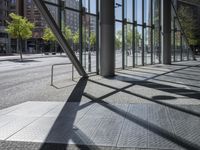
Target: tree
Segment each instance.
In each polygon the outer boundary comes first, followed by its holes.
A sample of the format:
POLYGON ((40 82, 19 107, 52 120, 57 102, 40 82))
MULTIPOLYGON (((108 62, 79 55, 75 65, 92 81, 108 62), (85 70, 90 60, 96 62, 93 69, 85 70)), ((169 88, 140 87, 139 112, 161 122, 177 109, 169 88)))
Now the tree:
MULTIPOLYGON (((79 31, 78 31, 74 33, 72 37, 72 42, 73 40, 74 49, 77 45, 78 43, 79 45, 79 31)), ((76 49, 75 50, 76 52, 76 49)))
POLYGON ((118 51, 122 46, 122 31, 120 30, 116 32, 118 33, 115 34, 115 47, 118 51))
POLYGON ((69 26, 66 26, 64 29, 64 36, 66 40, 68 40, 72 39, 72 32, 69 26))
POLYGON ((131 26, 132 25, 127 25, 126 31, 127 29, 126 38, 126 43, 127 41, 126 45, 128 49, 131 49, 132 47, 133 34, 132 31, 133 33, 131 26))
POLYGON ((51 48, 51 52, 54 47, 55 50, 55 46, 56 38, 55 36, 49 27, 48 27, 44 29, 44 33, 42 39, 46 41, 54 43, 53 44, 53 48, 51 48))
POLYGON ((23 61, 22 54, 22 46, 23 40, 28 39, 32 37, 32 31, 34 27, 34 24, 30 22, 25 18, 14 13, 10 13, 9 15, 11 19, 11 22, 7 21, 8 25, 6 29, 6 32, 13 38, 17 39, 17 52, 21 53, 20 54, 20 60, 23 61))

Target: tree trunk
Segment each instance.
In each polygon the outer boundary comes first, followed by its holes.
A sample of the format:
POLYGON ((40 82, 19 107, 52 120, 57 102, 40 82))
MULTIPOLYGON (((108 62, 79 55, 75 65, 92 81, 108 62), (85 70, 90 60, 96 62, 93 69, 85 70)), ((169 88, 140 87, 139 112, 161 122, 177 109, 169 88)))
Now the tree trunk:
POLYGON ((23 60, 22 53, 22 49, 23 41, 20 37, 19 42, 19 47, 20 59, 21 63, 23 60))
POLYGON ((15 52, 19 53, 19 39, 17 39, 16 42, 17 51, 15 52))

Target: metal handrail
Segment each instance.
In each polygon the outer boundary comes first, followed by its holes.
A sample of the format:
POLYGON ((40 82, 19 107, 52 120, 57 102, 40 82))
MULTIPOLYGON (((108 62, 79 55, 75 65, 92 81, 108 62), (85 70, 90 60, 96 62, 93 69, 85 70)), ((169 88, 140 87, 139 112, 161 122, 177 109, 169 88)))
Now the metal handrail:
POLYGON ((54 68, 55 66, 68 65, 72 65, 72 81, 74 81, 74 67, 72 63, 61 63, 57 64, 53 64, 51 68, 51 86, 53 86, 53 82, 54 68))

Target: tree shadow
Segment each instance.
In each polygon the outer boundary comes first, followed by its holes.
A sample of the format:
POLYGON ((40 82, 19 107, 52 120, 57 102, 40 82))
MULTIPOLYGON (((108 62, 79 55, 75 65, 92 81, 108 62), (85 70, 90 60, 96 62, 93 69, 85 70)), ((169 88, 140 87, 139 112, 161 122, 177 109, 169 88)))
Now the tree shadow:
POLYGON ((158 101, 163 100, 173 100, 178 99, 176 97, 164 95, 159 95, 157 96, 153 96, 152 99, 157 101, 158 99, 158 101))

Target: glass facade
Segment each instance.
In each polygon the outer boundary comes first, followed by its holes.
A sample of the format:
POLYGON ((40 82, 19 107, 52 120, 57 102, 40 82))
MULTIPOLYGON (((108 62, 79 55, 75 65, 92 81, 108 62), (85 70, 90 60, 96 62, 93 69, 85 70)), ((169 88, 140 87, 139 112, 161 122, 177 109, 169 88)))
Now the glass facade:
POLYGON ((47 0, 49 1, 44 0, 45 4, 49 8, 50 12, 56 21, 58 25, 62 31, 64 36, 69 36, 71 37, 66 37, 67 41, 71 44, 70 45, 76 54, 76 55, 87 72, 90 73, 98 72, 99 64, 98 59, 99 55, 98 46, 98 35, 99 35, 97 14, 98 10, 98 0, 67 0, 63 1, 59 0, 47 0))
POLYGON ((178 17, 177 18, 177 13, 175 8, 174 5, 172 5, 171 10, 171 43, 172 50, 171 57, 172 62, 176 62, 189 60, 193 60, 194 56, 193 55, 192 49, 190 48, 189 43, 185 35, 184 30, 183 30, 178 17))
MULTIPOLYGON (((115 0, 114 4, 115 10, 115 68, 119 68, 124 69, 132 67, 156 64, 161 63, 161 4, 160 0, 115 0)), ((99 4, 100 0, 44 0, 47 7, 72 48, 83 66, 88 73, 99 73, 99 4)), ((172 61, 178 61, 189 60, 193 55, 184 34, 176 14, 174 7, 172 5, 171 37, 172 57, 172 61)), ((34 38, 41 38, 42 30, 48 26, 47 25, 41 16, 38 23, 33 19, 38 27, 42 25, 41 30, 35 31, 34 38)), ((37 7, 28 5, 31 4, 32 0, 27 0, 27 7, 36 11, 37 7)), ((62 50, 57 43, 55 52, 61 52, 62 50)), ((2 44, 2 36, 6 33, 0 33, 0 47, 2 44)), ((2 24, 2 20, 0 20, 0 29, 3 29, 2 24)), ((31 45, 32 40, 28 40, 28 45, 31 45)), ((12 48, 12 41, 8 40, 12 48)), ((0 18, 4 18, 1 13, 0 18)), ((27 8, 27 15, 29 12, 27 8)), ((36 42, 34 45, 38 45, 36 42)), ((30 50, 26 51, 30 53, 30 50)))
POLYGON ((115 23, 116 23, 115 27, 116 33, 115 37, 116 45, 116 68, 124 68, 145 65, 160 63, 161 58, 160 51, 160 0, 115 0, 115 23))

